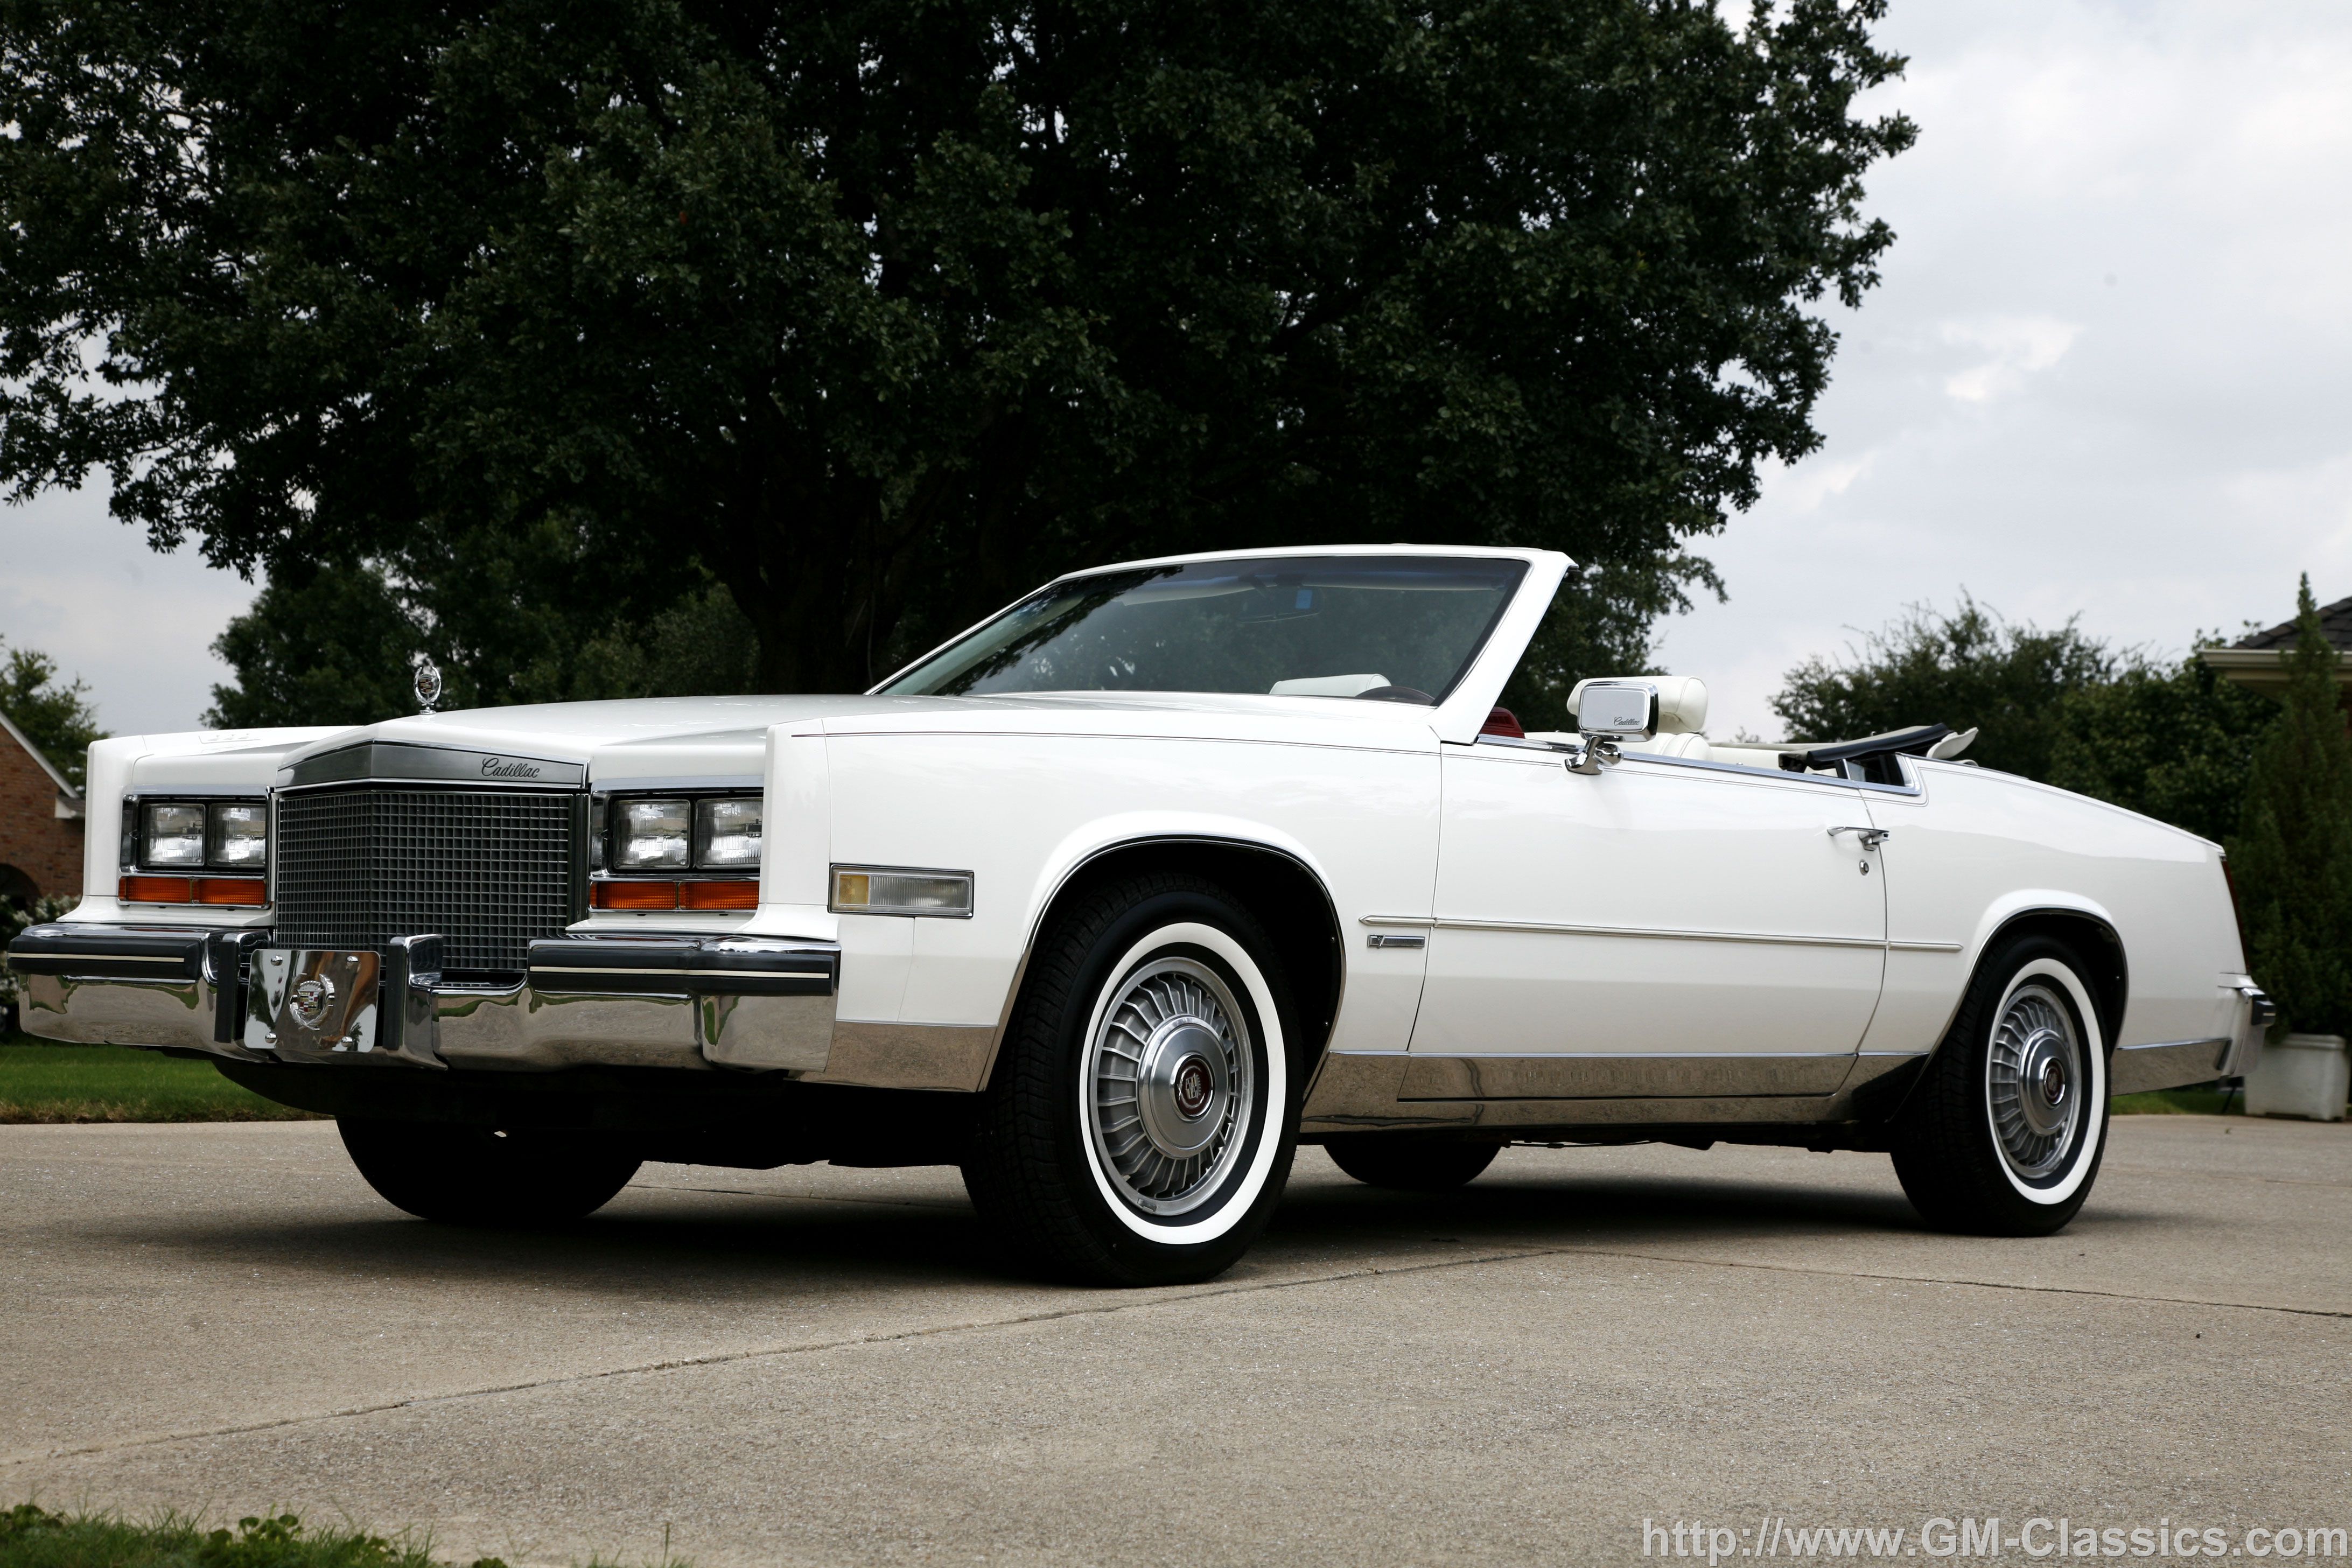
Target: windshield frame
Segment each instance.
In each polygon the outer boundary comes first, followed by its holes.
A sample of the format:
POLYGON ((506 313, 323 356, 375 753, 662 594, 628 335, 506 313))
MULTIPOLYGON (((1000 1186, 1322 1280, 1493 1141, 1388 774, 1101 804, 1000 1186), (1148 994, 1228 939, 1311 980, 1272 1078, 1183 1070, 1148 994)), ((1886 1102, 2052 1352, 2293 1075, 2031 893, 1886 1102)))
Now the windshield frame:
MULTIPOLYGON (((1364 563, 1391 561, 1436 565, 1449 560, 1517 567, 1495 607, 1443 687, 1427 702, 1402 700, 1398 705, 1433 711, 1444 706, 1469 682, 1527 588, 1537 563, 1527 551, 1399 546, 1378 548, 1295 548, 1211 552, 1140 562, 1114 563, 1065 575, 1049 582, 900 668, 868 689, 867 695, 920 699, 924 698, 1137 695, 1176 696, 1278 695, 1188 688, 1144 689, 1130 692, 1076 687, 1034 691, 983 693, 899 692, 891 689, 1037 603, 1095 579, 1129 577, 1138 587, 1157 575, 1190 568, 1245 567, 1254 563, 1364 563)), ((1313 695, 1320 701, 1344 700, 1326 694, 1281 693, 1285 699, 1313 695)))
MULTIPOLYGON (((1464 557, 1512 559, 1528 563, 1517 590, 1450 696, 1433 709, 1412 704, 1375 702, 1302 696, 1262 697, 1255 700, 1281 704, 1329 705, 1341 701, 1368 720, 1418 720, 1444 742, 1472 743, 1528 645, 1574 561, 1562 552, 1550 550, 1391 543, 1380 545, 1278 547, 1202 552, 1116 563, 1066 574, 1017 599, 908 661, 866 693, 878 698, 887 689, 950 648, 987 628, 1041 593, 1084 578, 1153 566, 1287 558, 1464 557)), ((1016 695, 990 698, 910 698, 895 700, 921 702, 1020 701, 1016 695)))

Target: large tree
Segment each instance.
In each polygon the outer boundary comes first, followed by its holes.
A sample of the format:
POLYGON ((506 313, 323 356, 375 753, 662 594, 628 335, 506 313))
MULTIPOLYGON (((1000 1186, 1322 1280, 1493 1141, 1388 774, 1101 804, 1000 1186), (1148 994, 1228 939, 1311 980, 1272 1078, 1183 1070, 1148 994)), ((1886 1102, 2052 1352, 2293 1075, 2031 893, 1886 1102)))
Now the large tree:
POLYGON ((1859 299, 1891 234, 1860 214, 1862 174, 1913 135, 1901 116, 1857 117, 1853 99, 1901 66, 1869 41, 1884 0, 1793 0, 1730 18, 1689 0, 1040 0, 720 4, 714 0, 0 0, 0 481, 14 497, 107 473, 116 513, 166 543, 193 533, 213 563, 297 580, 373 563, 435 646, 497 701, 603 624, 639 626, 715 576, 757 633, 757 683, 773 689, 852 689, 1055 570, 1161 549, 1391 538, 1557 546, 1588 566, 1534 663, 1538 689, 1572 667, 1642 657, 1651 619, 1710 574, 1688 546, 1754 499, 1759 461, 1802 456, 1835 340, 1814 304, 1859 299))
POLYGON ((0 641, 0 710, 77 789, 83 785, 87 747, 107 735, 100 727, 85 682, 79 679, 60 679, 58 663, 46 654, 23 647, 10 647, 0 641))

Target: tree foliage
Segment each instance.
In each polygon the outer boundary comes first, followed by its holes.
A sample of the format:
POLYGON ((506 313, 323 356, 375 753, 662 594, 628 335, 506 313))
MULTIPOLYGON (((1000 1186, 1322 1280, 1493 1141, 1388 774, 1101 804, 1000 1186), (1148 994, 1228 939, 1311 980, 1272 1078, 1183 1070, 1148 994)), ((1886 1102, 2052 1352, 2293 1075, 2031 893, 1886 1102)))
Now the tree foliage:
MULTIPOLYGON (((371 723, 415 710, 412 676, 415 655, 436 640, 406 606, 414 593, 364 563, 350 571, 317 574, 307 582, 272 581, 215 641, 212 649, 234 671, 231 684, 215 686, 205 723, 224 728, 371 723)), ((551 610, 539 656, 486 691, 478 669, 462 665, 445 670, 445 706, 466 707, 493 702, 730 694, 755 689, 756 637, 722 586, 705 583, 641 624, 577 616, 567 621, 551 610)))
POLYGON ((1847 739, 1933 721, 1981 730, 1967 755, 1979 763, 2108 801, 2225 843, 2238 833, 2253 749, 2278 720, 2278 704, 2222 679, 2193 655, 2167 665, 2133 649, 2116 650, 2070 620, 2055 629, 2010 623, 1964 593, 1954 613, 1916 605, 1842 660, 1813 658, 1789 671, 1771 705, 1797 733, 1812 740, 1847 739))
MULTIPOLYGON (((2279 718, 2279 704, 2225 679, 2192 654, 2169 667, 2123 655, 2113 680, 2079 689, 2060 700, 2060 727, 2045 781, 2127 807, 2224 844, 2238 835, 2254 747, 2279 718)), ((2202 646, 2214 639, 2199 637, 2191 646, 2202 646)))
POLYGON ((57 661, 33 649, 0 646, 0 709, 78 790, 82 786, 88 745, 105 737, 83 680, 59 681, 57 661))
POLYGON ((762 689, 853 689, 1060 569, 1161 550, 1389 538, 1561 547, 1588 568, 1531 661, 1529 689, 1549 694, 1578 667, 1639 665, 1652 618, 1712 576, 1690 544, 1755 498, 1757 463, 1807 453, 1834 337, 1810 308, 1826 293, 1857 302, 1891 234, 1860 212, 1863 173, 1911 141, 1907 121, 1856 119, 1853 99, 1901 66, 1869 42, 1884 0, 1794 0, 1729 20, 1692 0, 1186 0, 718 5, 715 0, 320 1, 0 0, 0 481, 13 497, 106 473, 115 512, 165 543, 194 534, 209 561, 297 584, 263 618, 319 590, 310 573, 371 567, 414 595, 404 606, 436 655, 488 701, 571 689, 596 628, 634 628, 717 580, 754 633, 762 689))
POLYGON ((2312 1033, 2352 1034, 2352 744, 2336 680, 2340 657, 2323 631, 2306 575, 2298 595, 2299 637, 2287 660, 2288 679, 2279 719, 2254 753, 2243 833, 2231 853, 2248 942, 2250 969, 2277 1000, 2284 1026, 2312 1033))
POLYGON ((2038 779, 2048 778, 2063 724, 2063 707, 2067 697, 2110 680, 2117 660, 2103 643, 2084 634, 2073 620, 2049 630, 2009 622, 1963 592, 1958 608, 1948 615, 1917 605, 1839 660, 1814 656, 1789 671, 1770 704, 1796 737, 1821 742, 1855 738, 1931 722, 1982 731, 1968 754, 1983 765, 2038 779))

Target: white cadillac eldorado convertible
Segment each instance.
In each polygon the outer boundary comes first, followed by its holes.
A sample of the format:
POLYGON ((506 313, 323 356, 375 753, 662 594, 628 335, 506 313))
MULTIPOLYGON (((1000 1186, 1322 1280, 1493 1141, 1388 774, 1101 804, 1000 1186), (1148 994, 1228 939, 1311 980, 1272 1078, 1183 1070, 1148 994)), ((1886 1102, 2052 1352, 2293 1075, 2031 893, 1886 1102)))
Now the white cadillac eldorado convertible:
POLYGON ((1124 564, 1063 577, 861 696, 653 700, 421 714, 362 728, 122 737, 90 748, 87 899, 11 946, 34 1034, 199 1054, 263 1096, 335 1116, 357 1168, 391 1204, 432 1220, 515 1225, 580 1217, 611 1199, 642 1163, 959 1164, 980 1212, 1030 1266, 1110 1283, 1198 1280, 1227 1268, 1268 1221, 1301 1141, 1367 1183, 1432 1191, 1472 1180, 1507 1142, 1742 1142, 1891 1152, 1905 1190, 1931 1224, 1990 1234, 2047 1234, 2073 1217, 2100 1165, 2110 1094, 2211 1079, 2249 1067, 2270 1009, 2250 978, 2218 847, 2128 812, 1954 759, 1963 740, 1938 725, 1839 743, 1713 744, 1697 680, 1645 675, 1580 684, 1575 732, 1527 734, 1496 704, 1570 563, 1549 552, 1394 547, 1249 552, 1124 564))

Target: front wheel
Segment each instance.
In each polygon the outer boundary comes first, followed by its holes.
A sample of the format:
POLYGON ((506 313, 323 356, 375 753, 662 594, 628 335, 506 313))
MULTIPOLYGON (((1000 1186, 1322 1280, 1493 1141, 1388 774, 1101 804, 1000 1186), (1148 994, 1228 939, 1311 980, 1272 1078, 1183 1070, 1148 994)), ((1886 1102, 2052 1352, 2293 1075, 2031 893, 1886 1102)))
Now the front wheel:
POLYGON ((363 1178, 384 1200, 418 1217, 452 1225, 522 1227, 579 1219, 605 1205, 634 1177, 641 1161, 573 1136, 540 1132, 504 1133, 469 1126, 343 1119, 338 1124, 348 1152, 363 1178))
POLYGON ((1195 878, 1164 875, 1134 879, 1098 889, 1055 917, 1042 937, 992 1081, 982 1097, 963 1176, 980 1213, 1030 1265, 1065 1278, 1129 1286, 1197 1282, 1229 1268, 1266 1225, 1286 1184, 1297 1138, 1296 1038, 1286 985, 1260 925, 1222 889, 1195 878))
POLYGON ((2009 943, 1981 964, 1941 1046, 1894 1130, 1893 1162, 1906 1194, 1925 1218, 1938 1228, 1983 1235, 2051 1235, 2069 1223, 2085 1201, 2102 1159, 2108 1118, 2106 1047, 2095 1006, 2072 949, 2049 938, 2029 936, 2009 943))

